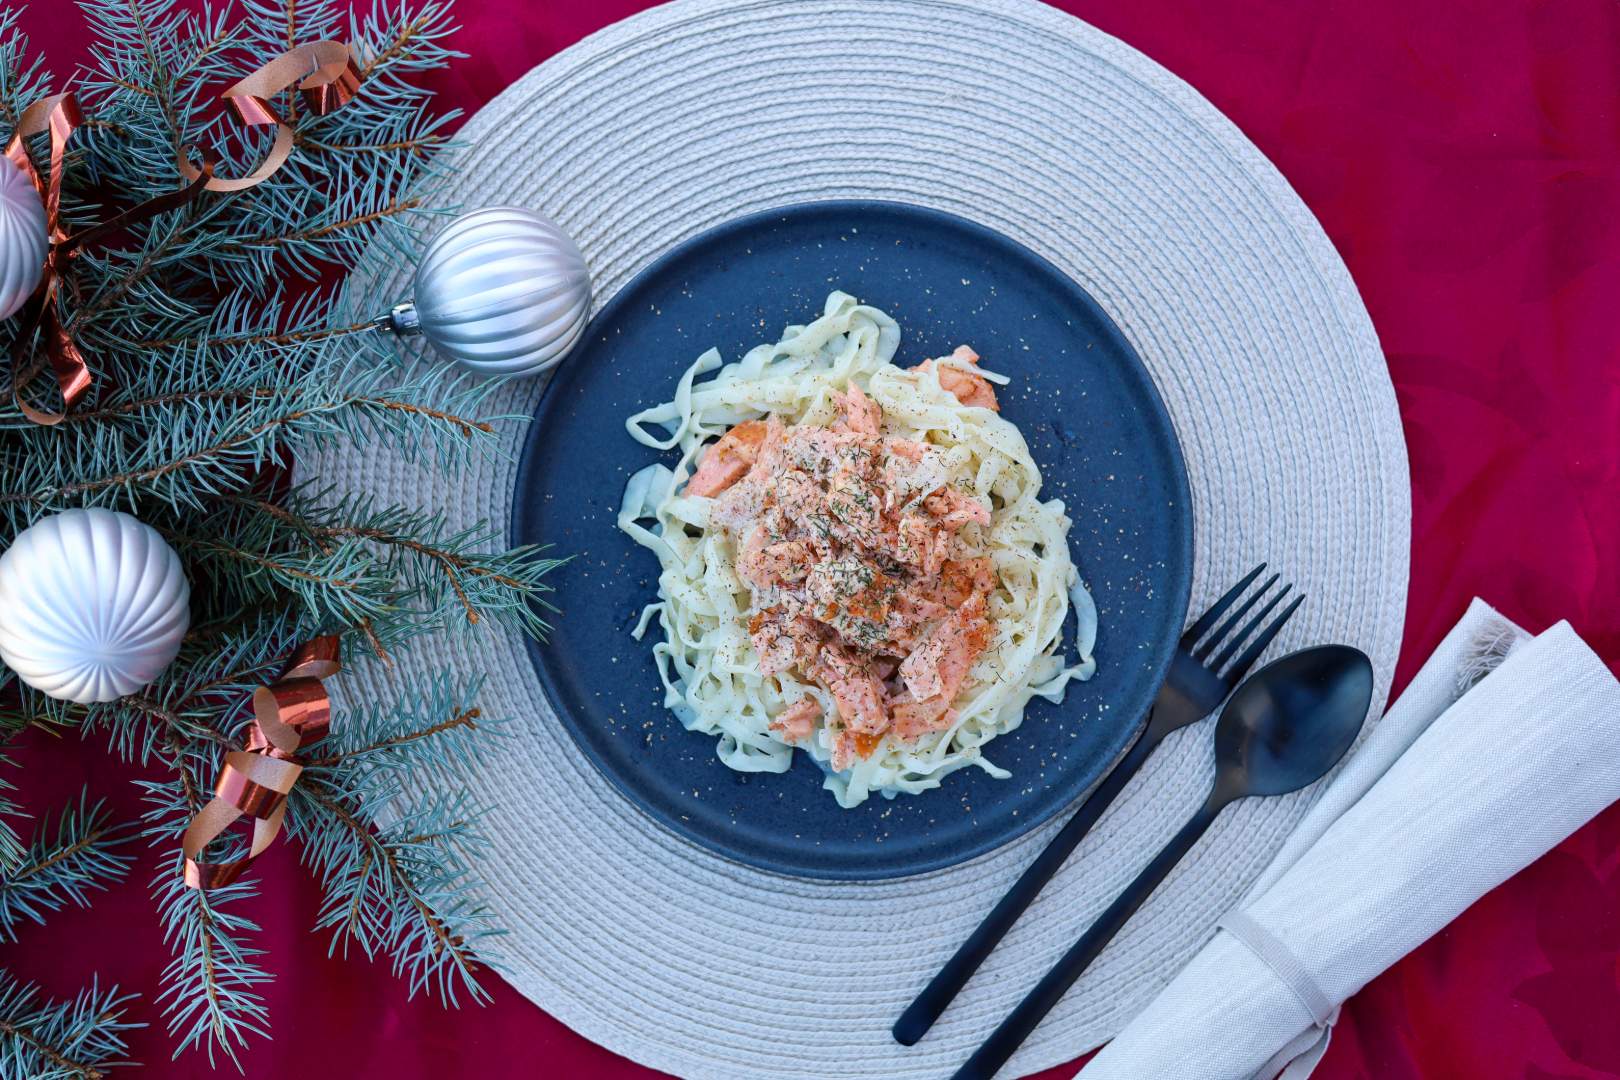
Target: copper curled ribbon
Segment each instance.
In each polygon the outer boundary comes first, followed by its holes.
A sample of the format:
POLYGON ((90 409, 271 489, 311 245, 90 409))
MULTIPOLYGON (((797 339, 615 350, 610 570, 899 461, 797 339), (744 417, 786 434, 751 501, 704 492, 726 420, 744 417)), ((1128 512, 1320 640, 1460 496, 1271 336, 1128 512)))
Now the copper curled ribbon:
POLYGON ((49 246, 40 282, 24 307, 24 323, 12 361, 12 399, 19 409, 33 424, 58 424, 94 384, 89 366, 56 312, 56 297, 62 274, 76 253, 136 223, 189 202, 205 190, 234 192, 248 189, 268 179, 286 162, 294 146, 294 132, 272 111, 268 99, 295 84, 313 112, 325 116, 354 98, 362 78, 347 44, 323 41, 302 45, 276 57, 222 93, 243 123, 252 126, 276 123, 278 131, 267 157, 250 175, 235 179, 216 178, 210 160, 197 167, 179 150, 176 161, 187 185, 135 205, 109 220, 70 236, 60 222, 59 212, 64 160, 69 138, 84 121, 82 110, 71 92, 38 100, 25 109, 4 154, 31 181, 44 203, 49 246), (22 392, 37 370, 24 370, 24 359, 30 356, 36 330, 40 332, 64 404, 58 413, 24 401, 22 392), (24 140, 47 131, 51 139, 48 178, 42 178, 30 159, 24 140))
MULTIPOLYGON (((265 181, 287 161, 294 146, 295 132, 272 109, 269 99, 296 84, 304 103, 317 115, 327 115, 353 99, 363 78, 349 47, 339 42, 322 41, 301 45, 276 57, 222 93, 242 124, 249 126, 275 125, 277 129, 272 146, 259 166, 243 178, 208 178, 203 186, 210 191, 241 191, 265 181)), ((179 170, 187 179, 195 181, 205 170, 196 166, 182 152, 176 157, 179 170)))
POLYGON ((85 118, 73 94, 67 93, 43 98, 27 107, 3 153, 27 177, 39 193, 45 208, 48 248, 39 283, 24 306, 24 327, 14 352, 11 377, 13 402, 30 421, 43 425, 57 424, 94 383, 87 364, 58 315, 55 300, 63 271, 78 251, 136 222, 184 204, 204 190, 201 179, 127 209, 110 220, 69 236, 59 217, 63 164, 69 139, 85 118), (23 372, 22 360, 28 355, 36 330, 43 334, 48 357, 65 405, 61 413, 35 407, 24 400, 21 393, 34 372, 23 372), (48 132, 50 140, 49 178, 42 178, 30 159, 25 143, 27 137, 48 132))
POLYGON ((340 671, 338 636, 317 637, 299 648, 282 678, 274 684, 257 688, 253 696, 254 717, 246 749, 228 752, 216 782, 214 797, 193 817, 181 841, 185 859, 184 880, 189 887, 205 890, 231 884, 274 841, 282 828, 287 798, 303 769, 296 755, 301 747, 325 737, 330 726, 330 700, 322 680, 340 671), (199 858, 208 845, 244 816, 254 819, 252 842, 246 856, 223 862, 203 862, 199 858))

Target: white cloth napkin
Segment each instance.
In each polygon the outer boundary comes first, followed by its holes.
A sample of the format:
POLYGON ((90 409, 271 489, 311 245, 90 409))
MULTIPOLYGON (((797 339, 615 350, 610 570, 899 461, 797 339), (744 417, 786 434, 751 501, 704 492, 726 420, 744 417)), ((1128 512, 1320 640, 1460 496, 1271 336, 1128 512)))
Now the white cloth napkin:
POLYGON ((1308 1076, 1322 1055, 1338 1005, 1489 891, 1533 861, 1620 797, 1620 683, 1565 622, 1533 638, 1477 599, 1285 844, 1276 859, 1188 966, 1080 1073, 1081 1080, 1292 1080, 1308 1076))

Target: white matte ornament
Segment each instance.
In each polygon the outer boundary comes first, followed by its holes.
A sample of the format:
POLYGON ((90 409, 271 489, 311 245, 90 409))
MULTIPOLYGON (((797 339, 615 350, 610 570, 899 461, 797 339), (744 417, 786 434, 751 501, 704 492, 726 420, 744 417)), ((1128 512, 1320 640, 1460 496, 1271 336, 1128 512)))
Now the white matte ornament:
POLYGON ((11 160, 0 157, 0 319, 9 318, 25 303, 40 281, 48 249, 47 223, 43 205, 38 192, 25 174, 11 160))
POLYGON ((397 332, 421 332, 442 356, 473 372, 488 375, 529 375, 554 367, 575 344, 585 325, 591 301, 591 277, 580 249, 557 225, 538 213, 515 207, 489 207, 459 216, 434 238, 423 255, 415 274, 413 303, 395 308, 390 323, 397 332))
POLYGON ((73 509, 48 517, 23 530, 0 558, 0 658, 27 684, 51 697, 83 704, 110 701, 146 686, 174 660, 189 624, 189 587, 176 554, 155 530, 130 515, 105 509, 73 509))

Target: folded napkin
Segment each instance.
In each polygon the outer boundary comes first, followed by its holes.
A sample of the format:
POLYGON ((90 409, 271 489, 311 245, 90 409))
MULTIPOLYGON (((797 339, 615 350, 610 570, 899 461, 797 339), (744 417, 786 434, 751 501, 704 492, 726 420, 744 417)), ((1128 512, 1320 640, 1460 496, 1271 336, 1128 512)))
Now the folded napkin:
POLYGON ((1221 920, 1215 936, 1151 1003, 1080 1074, 1081 1080, 1293 1080, 1308 1076, 1324 1051, 1338 1005, 1488 892, 1557 844, 1620 796, 1620 683, 1565 622, 1533 638, 1477 599, 1360 749, 1356 752, 1243 900, 1221 920))

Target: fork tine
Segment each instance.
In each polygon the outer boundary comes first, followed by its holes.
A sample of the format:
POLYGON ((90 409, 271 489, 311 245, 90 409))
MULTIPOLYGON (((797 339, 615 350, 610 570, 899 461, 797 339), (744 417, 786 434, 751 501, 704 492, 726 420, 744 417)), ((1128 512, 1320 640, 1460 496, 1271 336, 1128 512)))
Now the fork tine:
POLYGON ((1271 598, 1232 638, 1216 659, 1208 664, 1210 670, 1219 671, 1239 650, 1254 631, 1289 593, 1293 585, 1285 583, 1271 598))
POLYGON ((1304 601, 1305 596, 1301 593, 1270 625, 1265 628, 1248 648, 1239 656, 1230 669, 1222 678, 1230 686, 1235 686, 1244 676, 1304 601))
MULTIPOLYGON (((1195 660, 1206 661, 1220 643, 1227 638, 1231 631, 1266 594, 1278 580, 1280 575, 1273 573, 1258 589, 1224 620, 1194 654, 1195 660)), ((1217 669, 1212 666, 1211 670, 1217 669)))
POLYGON ((1265 569, 1267 564, 1262 562, 1213 604, 1182 636, 1180 644, 1182 649, 1189 651, 1231 605, 1241 596, 1243 592, 1265 569))

